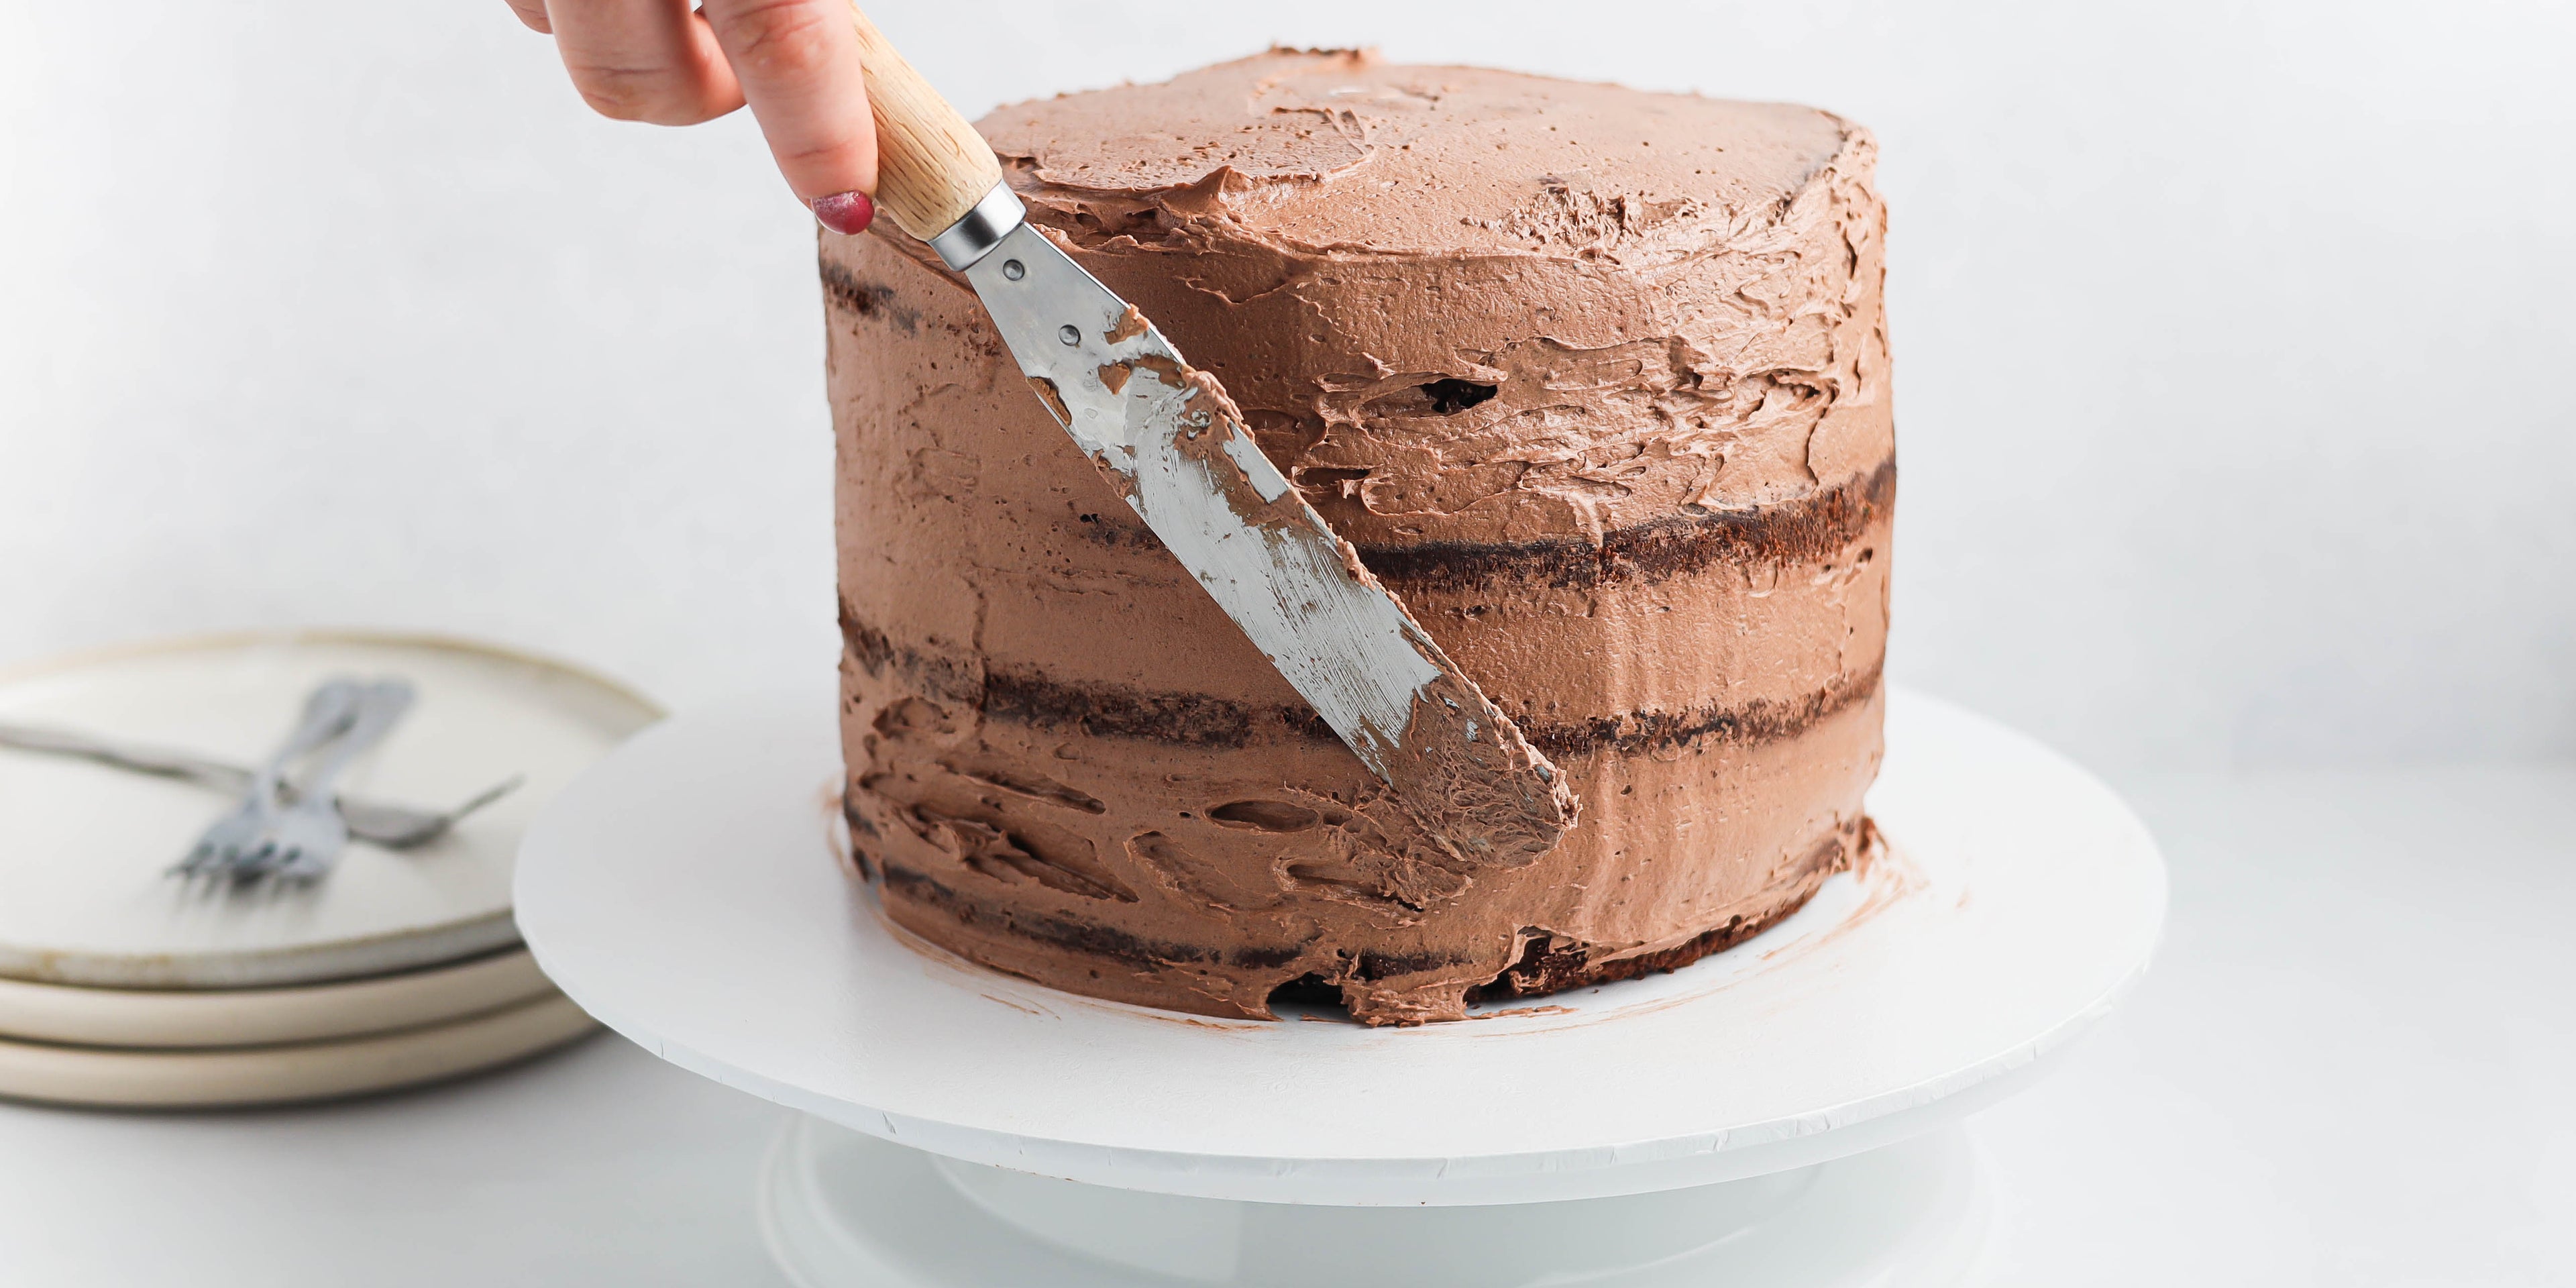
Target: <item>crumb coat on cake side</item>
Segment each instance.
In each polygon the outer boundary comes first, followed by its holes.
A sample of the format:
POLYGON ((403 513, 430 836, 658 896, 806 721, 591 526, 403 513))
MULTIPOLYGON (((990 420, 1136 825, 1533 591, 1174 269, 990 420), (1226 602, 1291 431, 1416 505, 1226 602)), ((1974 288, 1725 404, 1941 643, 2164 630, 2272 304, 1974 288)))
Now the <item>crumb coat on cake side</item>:
POLYGON ((1269 455, 1459 664, 1573 781, 1584 815, 1557 849, 1517 869, 1469 869, 1420 832, 1098 477, 1028 391, 970 292, 915 246, 875 236, 822 235, 836 432, 848 817, 889 914, 911 931, 989 965, 1089 995, 1214 1014, 1260 1016, 1281 987, 1335 990, 1364 1021, 1455 1019, 1470 995, 1525 994, 1681 964, 1786 915, 1869 843, 1860 800, 1878 765, 1894 466, 1881 291, 1884 220, 1867 132, 1814 109, 1653 94, 1479 69, 1395 66, 1345 52, 1275 51, 1175 79, 1000 109, 980 123, 1037 223, 1224 384, 1269 455))

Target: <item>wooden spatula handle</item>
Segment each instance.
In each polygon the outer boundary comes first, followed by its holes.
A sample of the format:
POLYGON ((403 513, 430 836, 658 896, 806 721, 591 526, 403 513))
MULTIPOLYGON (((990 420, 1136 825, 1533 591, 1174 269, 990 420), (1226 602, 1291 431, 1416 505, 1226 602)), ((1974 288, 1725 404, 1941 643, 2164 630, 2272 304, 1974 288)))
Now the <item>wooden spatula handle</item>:
POLYGON ((893 48, 871 21, 852 5, 877 133, 880 178, 874 202, 911 236, 925 240, 953 225, 1001 180, 1001 170, 986 141, 893 48))

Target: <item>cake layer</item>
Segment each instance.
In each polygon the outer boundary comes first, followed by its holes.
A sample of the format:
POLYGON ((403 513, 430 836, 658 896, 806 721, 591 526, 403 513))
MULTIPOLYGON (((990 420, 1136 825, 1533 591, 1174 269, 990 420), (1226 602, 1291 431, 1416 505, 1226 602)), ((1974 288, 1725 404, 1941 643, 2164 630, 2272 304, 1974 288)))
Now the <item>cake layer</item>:
POLYGON ((1861 796, 1876 769, 1894 471, 1879 298, 1881 227, 1867 134, 1811 109, 1717 102, 1467 69, 1390 67, 1354 54, 1276 52, 1175 80, 1003 110, 983 123, 1037 222, 1228 386, 1269 453, 1461 665, 1567 773, 1585 804, 1581 823, 1554 851, 1519 869, 1468 868, 1424 837, 1094 472, 1029 393, 969 292, 914 247, 880 238, 823 237, 836 417, 849 817, 892 915, 919 934, 989 964, 1081 992, 1211 1013, 1261 1015, 1279 988, 1334 988, 1364 1020, 1454 1018, 1470 992, 1521 993, 1680 963, 1785 914, 1865 844, 1861 796))
POLYGON ((1275 52, 1154 85, 998 109, 981 124, 1039 221, 1085 252, 1083 265, 1138 305, 1202 368, 1216 373, 1273 453, 1354 543, 1590 536, 1677 513, 1796 497, 1875 467, 1891 455, 1880 289, 1884 210, 1867 184, 1877 148, 1868 133, 1814 109, 1662 95, 1471 68, 1387 66, 1360 54, 1275 52))
POLYGON ((850 804, 856 848, 885 880, 886 906, 905 927, 975 959, 1081 992, 1211 1014, 1263 1015, 1271 992, 1312 975, 1333 983, 1363 1019, 1453 1019, 1470 990, 1497 982, 1538 943, 1593 965, 1680 948, 1726 927, 1764 924, 1793 908, 1858 852, 1858 797, 1876 771, 1881 697, 1875 678, 1798 710, 1755 712, 1680 736, 1587 740, 1550 751, 1588 805, 1583 827, 1529 867, 1468 872, 1419 832, 1340 745, 1289 714, 1178 730, 1126 718, 1172 711, 1144 694, 1098 721, 1079 703, 1050 712, 992 711, 928 701, 889 664, 879 676, 851 665, 852 715, 873 711, 850 804))

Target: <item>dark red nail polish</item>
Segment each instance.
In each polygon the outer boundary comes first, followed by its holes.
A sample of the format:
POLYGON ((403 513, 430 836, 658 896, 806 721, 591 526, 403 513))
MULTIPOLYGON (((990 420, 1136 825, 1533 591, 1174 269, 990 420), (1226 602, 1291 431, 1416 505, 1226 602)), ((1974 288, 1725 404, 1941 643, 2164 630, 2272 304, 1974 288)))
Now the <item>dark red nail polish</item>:
POLYGON ((874 202, 865 194, 855 191, 846 191, 815 199, 811 204, 812 212, 820 224, 834 232, 849 235, 861 233, 869 227, 875 214, 874 202))

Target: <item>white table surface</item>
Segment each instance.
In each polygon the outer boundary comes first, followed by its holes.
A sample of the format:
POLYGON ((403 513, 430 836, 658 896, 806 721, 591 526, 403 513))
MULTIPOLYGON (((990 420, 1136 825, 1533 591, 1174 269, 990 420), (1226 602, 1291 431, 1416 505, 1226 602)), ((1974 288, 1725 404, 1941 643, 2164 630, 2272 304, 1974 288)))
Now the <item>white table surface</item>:
MULTIPOLYGON (((2560 1284, 2576 1280, 2576 765, 2385 772, 2168 777, 2123 784, 2168 850, 2175 894, 2168 941, 2154 973, 2052 1081, 1970 1122, 1997 1175, 1997 1226, 1976 1283, 2000 1285, 2560 1284)), ((781 1111, 669 1067, 612 1037, 477 1081, 331 1108, 212 1115, 120 1115, 0 1104, 0 1285, 114 1285, 777 1285, 752 1222, 752 1178, 781 1111)))

